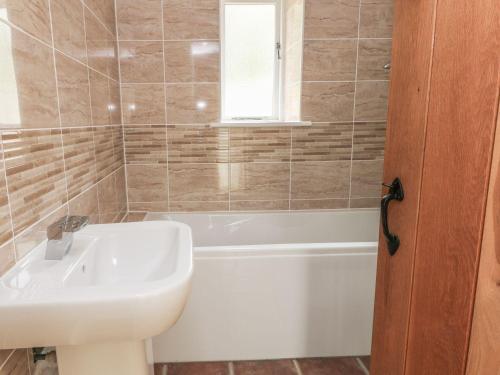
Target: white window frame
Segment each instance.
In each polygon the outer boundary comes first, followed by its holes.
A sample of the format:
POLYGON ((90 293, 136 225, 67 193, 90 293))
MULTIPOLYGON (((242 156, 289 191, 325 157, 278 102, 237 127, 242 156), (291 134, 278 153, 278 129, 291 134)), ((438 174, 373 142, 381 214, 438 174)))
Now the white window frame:
POLYGON ((221 95, 220 101, 221 109, 221 123, 242 123, 260 121, 281 121, 283 118, 283 68, 284 54, 283 27, 282 20, 284 19, 283 14, 282 0, 220 0, 220 27, 221 61, 220 65, 221 95), (275 4, 276 8, 276 22, 275 20, 276 30, 275 35, 276 39, 275 44, 275 77, 273 97, 273 114, 271 117, 231 118, 225 117, 225 67, 224 63, 225 55, 225 4, 275 4))

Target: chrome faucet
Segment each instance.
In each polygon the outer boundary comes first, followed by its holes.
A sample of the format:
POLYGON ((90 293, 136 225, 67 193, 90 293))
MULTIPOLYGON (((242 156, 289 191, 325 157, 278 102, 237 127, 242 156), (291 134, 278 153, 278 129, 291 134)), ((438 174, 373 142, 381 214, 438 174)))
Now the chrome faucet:
POLYGON ((73 233, 78 231, 85 227, 89 223, 89 218, 86 216, 65 216, 50 225, 47 229, 47 237, 48 239, 45 257, 46 260, 60 260, 70 251, 73 240, 73 233))

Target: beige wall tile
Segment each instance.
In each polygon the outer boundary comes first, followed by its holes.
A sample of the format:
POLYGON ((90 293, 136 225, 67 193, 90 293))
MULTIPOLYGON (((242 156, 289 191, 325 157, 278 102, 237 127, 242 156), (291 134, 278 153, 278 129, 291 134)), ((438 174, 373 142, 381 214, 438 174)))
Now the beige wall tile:
POLYGON ((162 201, 164 202, 129 202, 129 209, 133 211, 155 212, 165 212, 169 211, 169 205, 167 201, 162 201))
POLYGON ((95 224, 99 223, 99 217, 98 190, 97 185, 95 185, 86 191, 82 194, 69 201, 69 215, 88 216, 91 224, 95 224))
POLYGON ((333 209, 344 209, 349 207, 349 199, 296 199, 291 201, 291 210, 310 210, 333 209))
POLYGON ((118 169, 125 164, 124 153, 124 137, 123 130, 121 126, 112 126, 113 148, 113 160, 114 170, 118 169))
POLYGON ((163 83, 164 79, 163 66, 163 42, 147 41, 133 41, 129 42, 120 42, 120 57, 121 83, 163 83))
POLYGON ((99 223, 110 223, 119 221, 124 215, 126 200, 124 193, 125 191, 125 182, 123 167, 121 169, 100 181, 97 186, 98 190, 99 218, 99 223))
POLYGON ((114 0, 84 0, 84 3, 96 14, 99 19, 106 27, 110 31, 115 35, 115 15, 114 0))
POLYGON ((5 14, 0 15, 0 18, 10 22, 38 38, 50 44, 51 41, 49 7, 48 0, 3 0, 0 7, 6 10, 5 14))
POLYGON ((89 127, 85 128, 63 129, 62 133, 64 149, 64 156, 69 199, 73 198, 96 183, 97 179, 96 174, 96 163, 94 147, 93 129, 89 127))
MULTIPOLYGON (((12 222, 10 214, 9 201, 5 176, 5 172, 3 156, 3 150, 0 137, 0 246, 4 245, 8 241, 12 239, 12 222)), ((0 271, 2 268, 1 261, 0 263, 0 271)), ((5 254, 8 251, 4 250, 5 254)))
POLYGON ((348 40, 304 40, 303 81, 337 81, 354 80, 356 67, 356 40, 352 39, 348 40))
POLYGON ((0 371, 1 374, 10 375, 29 375, 29 367, 28 360, 27 349, 17 349, 11 356, 5 364, 0 371))
POLYGON ((170 125, 167 130, 168 148, 169 163, 224 163, 229 161, 229 130, 222 128, 211 128, 207 126, 175 125, 170 125))
POLYGON ((286 200, 265 200, 249 201, 245 200, 243 201, 239 201, 231 200, 230 205, 230 211, 258 211, 281 210, 288 210, 289 206, 289 199, 286 200))
POLYGON ((219 82, 219 41, 168 41, 164 43, 165 55, 165 76, 166 82, 174 83, 177 82, 219 82))
POLYGON ((165 97, 163 84, 143 84, 139 85, 129 84, 122 84, 122 91, 123 117, 123 124, 165 124, 165 97))
POLYGON ((146 214, 145 212, 129 212, 127 215, 126 222, 139 222, 144 221, 146 214))
POLYGON ((342 1, 320 0, 306 0, 305 3, 304 39, 341 38, 353 38, 357 37, 358 27, 359 0, 346 0, 342 1))
POLYGON ((229 197, 229 168, 228 164, 173 164, 169 166, 169 187, 171 204, 175 201, 197 202, 202 201, 228 201, 229 197))
MULTIPOLYGON (((15 250, 13 241, 10 241, 1 245, 0 246, 0 277, 12 267, 15 263, 15 250)), ((6 352, 4 351, 0 351, 0 367, 4 360, 5 360, 5 356, 6 352)))
POLYGON ((353 125, 351 121, 345 123, 313 123, 311 127, 296 128, 292 129, 292 161, 322 161, 351 160, 352 143, 353 125))
POLYGON ((89 70, 90 86, 90 96, 91 104, 92 124, 95 125, 111 125, 109 106, 109 89, 108 78, 103 75, 92 70, 89 70))
POLYGON ((116 9, 118 24, 118 36, 119 40, 162 40, 162 15, 161 0, 116 0, 116 9))
POLYGON ((167 130, 165 125, 144 125, 139 127, 131 127, 127 126, 124 130, 125 134, 125 155, 127 164, 167 164, 167 130))
POLYGON ((96 170, 97 180, 100 180, 112 173, 115 167, 115 161, 113 141, 113 131, 112 127, 93 127, 94 137, 95 150, 96 162, 96 170))
POLYGON ((383 173, 383 160, 376 160, 374 161, 353 161, 352 166, 351 189, 351 198, 356 198, 379 197, 381 194, 381 188, 383 173))
POLYGON ((353 160, 383 160, 384 156, 386 126, 386 122, 377 122, 371 123, 357 122, 354 124, 353 155, 353 160))
POLYGON ((89 87, 89 83, 87 67, 57 52, 56 59, 57 75, 58 79, 57 83, 58 87, 61 122, 61 126, 66 127, 91 125, 91 121, 89 87))
POLYGON ((13 350, 14 349, 4 349, 0 350, 0 369, 4 363, 11 354, 12 354, 13 350))
POLYGON ((230 158, 232 162, 285 162, 290 160, 291 134, 290 128, 280 127, 273 128, 265 127, 263 128, 234 128, 230 129, 230 158))
POLYGON ((51 7, 52 21, 55 47, 61 51, 81 61, 86 63, 87 59, 85 34, 83 12, 82 4, 80 0, 51 0, 51 7))
POLYGON ((166 90, 167 94, 167 119, 169 124, 205 124, 219 120, 219 84, 168 84, 166 90))
POLYGON ((120 84, 117 82, 110 79, 108 81, 108 89, 109 91, 108 98, 109 96, 107 109, 109 113, 110 123, 113 125, 122 125, 121 109, 121 105, 120 84))
POLYGON ((167 40, 204 39, 219 39, 219 0, 164 0, 163 5, 163 13, 165 38, 167 40))
POLYGON ((348 198, 349 192, 349 180, 350 162, 346 161, 336 161, 332 162, 310 162, 292 163, 291 178, 291 199, 319 199, 342 198, 348 198))
POLYGON ((303 120, 307 120, 315 122, 348 121, 352 121, 353 116, 354 94, 354 83, 348 82, 304 82, 302 96, 302 114, 303 120))
POLYGON ((230 193, 231 200, 285 200, 289 198, 290 188, 290 163, 232 163, 230 176, 231 180, 230 193))
POLYGON ((393 2, 388 0, 361 0, 360 23, 360 38, 391 38, 392 34, 393 12, 393 2))
POLYGON ((358 80, 388 80, 390 71, 384 68, 385 65, 391 62, 391 50, 392 40, 388 39, 360 39, 359 44, 359 53, 357 69, 358 70, 357 77, 358 80))
MULTIPOLYGON (((128 197, 130 203, 154 203, 160 206, 166 206, 168 202, 168 175, 167 166, 161 165, 127 165, 128 197)), ((137 209, 137 205, 135 205, 135 209, 137 209)))
POLYGON ((170 202, 170 212, 204 212, 208 211, 215 212, 219 211, 220 212, 229 210, 229 201, 209 201, 205 202, 201 201, 197 202, 170 202))
POLYGON ((32 131, 14 131, 2 133, 3 143, 10 202, 12 211, 14 231, 16 234, 31 225, 56 208, 66 203, 67 199, 64 171, 63 152, 60 130, 34 130, 32 131))
POLYGON ((358 121, 385 121, 387 117, 388 82, 384 81, 372 81, 368 82, 356 82, 356 97, 355 120, 358 121))
POLYGON ((12 97, 12 102, 0 111, 0 128, 45 128, 59 126, 55 77, 52 50, 41 43, 23 33, 11 28, 0 21, 0 43, 6 46, 11 46, 10 54, 0 54, 1 65, 7 69, 0 82, 5 93, 12 97))
POLYGON ((355 198, 350 200, 350 208, 379 208, 381 199, 379 198, 355 198))

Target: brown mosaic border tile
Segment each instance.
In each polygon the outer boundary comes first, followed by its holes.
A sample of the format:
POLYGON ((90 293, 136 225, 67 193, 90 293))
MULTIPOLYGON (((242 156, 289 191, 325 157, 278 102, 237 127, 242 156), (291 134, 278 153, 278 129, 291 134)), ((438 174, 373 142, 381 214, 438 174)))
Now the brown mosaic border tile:
POLYGON ((264 128, 230 128, 230 158, 231 162, 287 162, 290 160, 291 138, 291 129, 284 127, 268 127, 264 128))
POLYGON ((373 123, 361 122, 354 123, 353 152, 353 160, 383 160, 384 156, 386 126, 386 122, 377 122, 373 123))
POLYGON ((126 163, 129 164, 167 164, 167 128, 163 125, 143 125, 145 126, 135 127, 127 126, 124 128, 125 138, 125 144, 124 142, 126 163))

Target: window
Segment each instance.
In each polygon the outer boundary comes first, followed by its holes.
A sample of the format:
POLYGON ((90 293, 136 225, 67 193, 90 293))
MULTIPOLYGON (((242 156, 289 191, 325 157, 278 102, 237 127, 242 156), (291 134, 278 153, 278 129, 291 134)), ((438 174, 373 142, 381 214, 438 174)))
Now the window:
POLYGON ((282 116, 281 104, 282 90, 281 67, 282 63, 281 54, 281 19, 282 14, 280 0, 265 0, 255 1, 249 0, 233 1, 227 0, 222 3, 222 100, 222 121, 269 120, 280 120, 282 116))

